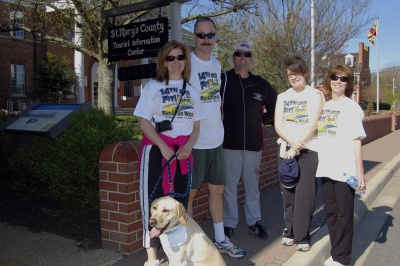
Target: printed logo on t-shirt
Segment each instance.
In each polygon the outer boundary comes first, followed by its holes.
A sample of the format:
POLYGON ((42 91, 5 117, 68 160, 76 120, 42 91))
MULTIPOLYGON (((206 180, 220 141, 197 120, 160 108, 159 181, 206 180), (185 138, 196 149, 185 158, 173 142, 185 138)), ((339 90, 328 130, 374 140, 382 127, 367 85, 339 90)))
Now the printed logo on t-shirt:
POLYGON ((201 89, 200 93, 200 97, 202 102, 213 102, 220 101, 220 86, 218 78, 218 76, 216 73, 206 72, 200 72, 202 73, 198 73, 201 89))
MULTIPOLYGON (((160 89, 160 92, 162 96, 162 115, 171 118, 173 117, 176 108, 182 95, 182 90, 175 87, 170 88, 160 89)), ((193 118, 194 104, 190 96, 190 93, 187 89, 183 96, 182 100, 179 105, 176 117, 189 118, 193 118)))
POLYGON ((288 123, 300 124, 300 125, 308 123, 309 117, 308 119, 307 102, 306 100, 304 101, 291 100, 289 101, 284 101, 284 120, 288 123))
POLYGON ((320 117, 318 125, 318 135, 321 136, 335 136, 336 134, 338 119, 338 117, 340 113, 341 112, 337 110, 327 109, 325 111, 324 109, 320 117))

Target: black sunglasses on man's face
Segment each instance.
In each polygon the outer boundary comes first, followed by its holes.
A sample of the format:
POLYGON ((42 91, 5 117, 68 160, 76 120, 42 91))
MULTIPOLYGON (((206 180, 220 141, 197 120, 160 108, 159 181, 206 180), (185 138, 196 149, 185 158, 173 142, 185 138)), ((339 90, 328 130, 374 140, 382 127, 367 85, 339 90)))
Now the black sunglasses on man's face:
POLYGON ((203 33, 195 33, 196 36, 201 39, 205 39, 207 37, 209 39, 213 39, 216 35, 215 33, 211 32, 207 34, 203 33))

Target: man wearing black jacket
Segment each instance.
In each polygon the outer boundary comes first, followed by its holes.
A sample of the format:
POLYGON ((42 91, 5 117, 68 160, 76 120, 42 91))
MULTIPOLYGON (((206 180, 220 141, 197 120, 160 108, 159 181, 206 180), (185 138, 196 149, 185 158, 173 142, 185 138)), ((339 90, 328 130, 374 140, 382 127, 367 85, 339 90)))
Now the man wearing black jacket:
POLYGON ((246 222, 249 227, 249 231, 258 237, 266 239, 268 236, 265 227, 261 225, 260 194, 258 187, 259 175, 263 138, 263 125, 273 124, 277 91, 264 79, 249 72, 250 67, 256 60, 255 55, 248 44, 243 43, 235 45, 232 56, 228 60, 233 68, 221 75, 221 87, 223 122, 225 132, 223 145, 226 171, 226 183, 224 193, 224 232, 230 238, 235 232, 238 222, 237 187, 241 176, 245 191, 245 210, 246 222))

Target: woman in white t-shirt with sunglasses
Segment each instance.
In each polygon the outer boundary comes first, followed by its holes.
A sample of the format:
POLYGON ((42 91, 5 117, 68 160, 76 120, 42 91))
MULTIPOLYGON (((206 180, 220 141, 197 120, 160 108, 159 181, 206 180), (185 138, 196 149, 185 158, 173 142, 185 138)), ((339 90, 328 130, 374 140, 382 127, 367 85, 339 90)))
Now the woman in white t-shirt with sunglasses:
POLYGON ((200 96, 187 82, 190 78, 191 68, 189 49, 186 45, 175 41, 171 41, 163 46, 157 57, 157 78, 149 81, 144 88, 134 113, 139 119, 140 127, 143 133, 142 146, 140 157, 140 194, 143 228, 143 246, 147 252, 148 260, 144 265, 162 265, 157 258, 157 248, 160 247, 159 230, 150 230, 149 226, 150 208, 152 201, 165 195, 172 195, 187 208, 188 198, 191 185, 191 175, 193 168, 192 149, 198 138, 200 129, 200 121, 203 117, 200 96))
POLYGON ((332 100, 326 102, 318 124, 318 138, 317 143, 319 158, 319 163, 317 173, 317 177, 321 177, 325 207, 327 214, 326 222, 328 226, 331 245, 331 256, 325 261, 324 266, 350 265, 352 252, 353 225, 354 217, 354 204, 355 190, 346 183, 347 177, 354 176, 358 182, 357 190, 366 190, 366 181, 364 175, 361 143, 361 139, 366 136, 363 126, 363 112, 359 105, 351 98, 353 94, 354 78, 352 70, 346 66, 342 65, 336 65, 331 67, 326 77, 324 87, 330 90, 332 94, 332 100))

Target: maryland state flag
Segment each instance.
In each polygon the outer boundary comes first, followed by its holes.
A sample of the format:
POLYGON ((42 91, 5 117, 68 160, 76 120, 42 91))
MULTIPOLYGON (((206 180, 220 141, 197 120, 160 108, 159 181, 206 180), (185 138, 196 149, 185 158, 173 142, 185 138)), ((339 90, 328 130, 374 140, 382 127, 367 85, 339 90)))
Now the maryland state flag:
POLYGON ((374 36, 376 36, 376 31, 377 23, 377 19, 374 24, 370 29, 368 34, 367 37, 371 44, 372 45, 374 45, 374 36))

